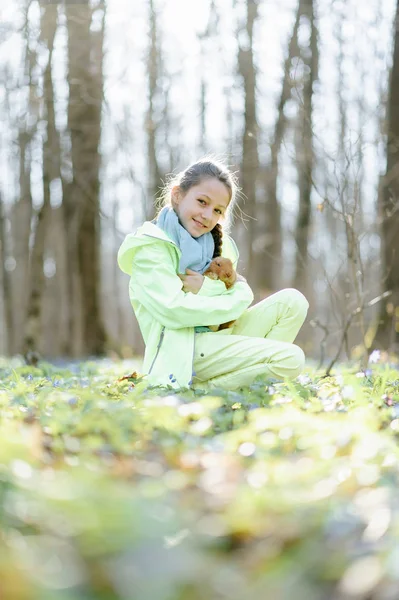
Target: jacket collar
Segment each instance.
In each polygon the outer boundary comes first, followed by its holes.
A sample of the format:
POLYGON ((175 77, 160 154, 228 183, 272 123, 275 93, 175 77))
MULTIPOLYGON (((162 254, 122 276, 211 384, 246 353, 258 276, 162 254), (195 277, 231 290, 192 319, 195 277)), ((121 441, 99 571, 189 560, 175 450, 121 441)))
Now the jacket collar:
POLYGON ((169 243, 173 246, 179 257, 181 252, 177 245, 169 238, 165 232, 152 222, 147 221, 143 225, 139 227, 135 233, 128 234, 119 249, 117 258, 120 269, 131 276, 131 272, 133 257, 136 250, 141 247, 152 244, 156 240, 169 243))
POLYGON ((166 234, 166 232, 151 221, 145 221, 143 225, 138 228, 134 235, 137 236, 145 236, 154 237, 161 240, 166 241, 171 243, 178 248, 174 241, 166 234))

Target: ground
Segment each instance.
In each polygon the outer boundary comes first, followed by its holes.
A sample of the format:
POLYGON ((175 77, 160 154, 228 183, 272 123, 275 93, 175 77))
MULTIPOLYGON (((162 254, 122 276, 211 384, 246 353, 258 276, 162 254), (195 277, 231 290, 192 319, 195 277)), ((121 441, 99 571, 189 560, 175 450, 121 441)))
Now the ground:
POLYGON ((312 369, 290 384, 259 380, 243 391, 149 389, 130 364, 101 361, 58 367, 43 362, 36 368, 24 366, 17 360, 0 362, 0 537, 0 577, 2 597, 14 600, 228 600, 255 600, 397 599, 399 595, 399 554, 397 540, 399 528, 399 372, 394 363, 374 364, 365 373, 352 366, 340 366, 329 379, 312 369), (122 374, 134 376, 120 381, 122 374))

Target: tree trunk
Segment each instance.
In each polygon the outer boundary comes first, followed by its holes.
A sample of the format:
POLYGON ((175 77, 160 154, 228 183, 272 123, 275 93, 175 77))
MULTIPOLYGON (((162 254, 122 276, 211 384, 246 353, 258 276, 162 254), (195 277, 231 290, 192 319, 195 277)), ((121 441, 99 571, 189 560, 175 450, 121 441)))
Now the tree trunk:
POLYGON ((378 327, 373 346, 382 349, 398 352, 399 348, 399 210, 399 70, 399 0, 396 7, 395 24, 395 33, 393 59, 388 106, 387 125, 387 163, 386 174, 380 186, 380 210, 383 221, 382 226, 382 247, 384 268, 383 273, 382 291, 392 291, 391 296, 381 303, 381 308, 378 327))
POLYGON ((156 142, 157 126, 154 107, 154 101, 156 97, 158 89, 159 65, 159 56, 157 34, 157 17, 153 0, 149 0, 150 22, 150 46, 148 56, 148 90, 149 96, 148 100, 149 104, 146 121, 147 137, 148 167, 148 181, 147 192, 146 217, 149 221, 155 217, 155 202, 156 196, 162 184, 162 179, 157 159, 156 142))
POLYGON ((23 348, 24 327, 26 316, 28 296, 27 290, 29 279, 30 245, 31 224, 33 211, 31 185, 32 141, 36 134, 40 111, 41 100, 38 93, 39 77, 37 73, 39 69, 37 52, 31 47, 29 40, 32 33, 29 26, 28 7, 26 7, 23 27, 25 40, 24 73, 29 90, 25 118, 21 116, 19 120, 18 142, 19 154, 19 196, 11 211, 11 243, 10 250, 15 260, 16 266, 11 277, 12 290, 14 339, 9 353, 22 352, 23 348))
POLYGON ((199 109, 200 127, 200 132, 199 146, 203 155, 207 153, 208 148, 207 139, 207 127, 206 127, 208 84, 207 79, 207 67, 213 56, 213 52, 217 52, 221 56, 221 47, 215 48, 214 44, 210 47, 211 41, 220 38, 219 22, 220 22, 218 10, 214 0, 211 0, 208 16, 207 24, 204 30, 196 35, 200 45, 200 54, 199 58, 200 62, 198 77, 200 78, 200 105, 199 109))
POLYGON ((248 233, 247 272, 251 285, 256 287, 257 283, 254 279, 254 254, 253 243, 256 233, 256 195, 259 164, 258 151, 258 127, 256 111, 256 72, 253 57, 253 31, 258 12, 258 4, 256 0, 247 0, 247 9, 246 30, 249 42, 248 48, 239 47, 238 60, 239 71, 244 81, 244 97, 245 101, 244 128, 242 143, 242 169, 241 178, 243 191, 247 199, 244 208, 249 218, 248 225, 248 233))
MULTIPOLYGON (((93 9, 105 11, 104 1, 100 2, 94 9, 90 7, 88 0, 83 0, 78 5, 66 4, 66 10, 69 41, 68 46, 68 57, 69 67, 68 80, 70 92, 68 114, 68 122, 71 138, 73 181, 66 188, 66 195, 63 200, 70 254, 69 274, 70 302, 74 312, 79 304, 82 326, 80 350, 85 354, 98 355, 104 353, 105 337, 101 314, 99 296, 100 265, 99 250, 100 237, 99 210, 99 188, 101 116, 103 88, 102 62, 103 58, 104 13, 99 31, 90 32, 90 28, 93 9), (76 279, 76 266, 78 271, 78 279, 76 279)), ((79 315, 77 319, 71 318, 71 332, 73 336, 79 335, 79 315)), ((79 349, 79 345, 75 345, 75 351, 79 349)))
MULTIPOLYGON (((116 339, 115 348, 120 354, 122 346, 126 343, 125 339, 125 331, 123 315, 120 298, 120 278, 121 272, 117 264, 117 260, 113 260, 111 269, 112 275, 114 299, 114 314, 116 339)), ((117 228, 119 213, 119 206, 117 198, 113 198, 112 230, 113 250, 113 256, 116 257, 120 246, 120 240, 117 228)))
POLYGON ((52 60, 54 39, 57 26, 57 5, 44 5, 41 27, 41 37, 47 44, 49 53, 48 60, 44 74, 44 96, 47 120, 47 139, 43 145, 43 203, 37 215, 34 243, 31 254, 30 277, 30 291, 24 333, 23 349, 25 354, 39 350, 42 300, 43 291, 45 282, 44 278, 43 265, 47 224, 51 209, 50 198, 50 182, 59 175, 59 166, 55 163, 59 155, 59 142, 55 124, 54 101, 54 96, 52 80, 52 60))
POLYGON ((20 195, 12 210, 11 216, 12 234, 12 253, 16 262, 16 267, 11 276, 13 304, 14 339, 10 349, 10 353, 21 352, 23 348, 24 325, 26 317, 27 305, 27 283, 29 279, 29 273, 30 251, 29 244, 33 211, 31 187, 31 147, 31 134, 25 131, 19 131, 19 152, 20 156, 19 175, 20 195))
POLYGON ((3 295, 3 300, 5 323, 5 332, 6 334, 4 342, 3 350, 6 355, 11 353, 14 341, 13 314, 13 309, 11 287, 11 277, 6 265, 7 251, 8 245, 7 243, 6 218, 2 193, 0 193, 0 249, 1 271, 1 275, 3 295))
POLYGON ((294 286, 306 293, 307 270, 308 264, 308 250, 311 216, 311 202, 312 176, 314 160, 312 118, 312 108, 313 86, 318 76, 318 36, 314 16, 313 0, 301 0, 299 9, 302 16, 306 16, 310 26, 310 52, 306 51, 302 55, 304 63, 309 69, 309 73, 304 75, 303 94, 303 103, 298 121, 300 136, 300 144, 297 148, 298 164, 299 204, 295 236, 296 246, 296 258, 294 286))
POLYGON ((262 278, 258 281, 263 288, 276 289, 281 284, 282 238, 281 212, 277 192, 277 184, 279 169, 279 155, 287 124, 287 120, 284 111, 287 102, 290 98, 293 83, 290 74, 293 58, 299 54, 298 43, 298 32, 301 13, 299 7, 298 10, 288 48, 288 53, 285 61, 282 88, 277 110, 277 119, 273 137, 270 145, 271 155, 269 168, 263 170, 263 180, 266 193, 265 216, 265 241, 262 255, 263 261, 262 278))

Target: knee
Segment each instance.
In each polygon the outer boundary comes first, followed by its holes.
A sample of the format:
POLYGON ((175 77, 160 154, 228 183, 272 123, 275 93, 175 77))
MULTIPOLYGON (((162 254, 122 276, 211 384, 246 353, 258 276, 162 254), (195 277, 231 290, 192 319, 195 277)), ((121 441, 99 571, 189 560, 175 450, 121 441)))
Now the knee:
POLYGON ((294 379, 302 372, 305 364, 305 356, 303 350, 298 346, 294 344, 279 342, 279 346, 278 351, 274 354, 272 358, 266 361, 266 370, 274 377, 285 379, 294 379))
POLYGON ((279 292, 283 297, 285 303, 290 306, 291 310, 305 319, 309 307, 309 303, 306 298, 299 290, 292 288, 287 288, 279 292))
POLYGON ((293 344, 292 347, 292 355, 288 367, 289 373, 288 377, 292 379, 297 377, 303 371, 305 364, 305 356, 303 351, 300 347, 293 344))

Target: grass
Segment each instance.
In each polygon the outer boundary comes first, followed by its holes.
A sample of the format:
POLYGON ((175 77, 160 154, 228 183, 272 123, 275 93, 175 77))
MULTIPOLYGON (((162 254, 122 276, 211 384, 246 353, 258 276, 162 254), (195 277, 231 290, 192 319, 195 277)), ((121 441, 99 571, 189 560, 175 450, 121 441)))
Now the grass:
POLYGON ((0 364, 0 596, 12 600, 255 600, 397 599, 399 595, 399 451, 399 371, 383 363, 364 373, 348 368, 325 380, 316 372, 307 373, 294 382, 281 383, 256 380, 252 386, 241 391, 151 389, 139 378, 117 381, 130 367, 124 363, 88 362, 61 368, 45 363, 35 368, 4 360, 0 364))

